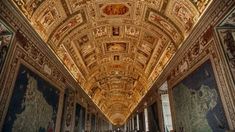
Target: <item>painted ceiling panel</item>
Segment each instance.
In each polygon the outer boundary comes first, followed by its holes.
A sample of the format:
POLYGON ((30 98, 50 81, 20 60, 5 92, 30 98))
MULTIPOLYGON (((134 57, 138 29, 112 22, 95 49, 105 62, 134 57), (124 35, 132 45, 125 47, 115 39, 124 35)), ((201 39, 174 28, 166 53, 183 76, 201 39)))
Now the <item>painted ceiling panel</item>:
POLYGON ((195 24, 199 21, 201 15, 212 0, 114 0, 33 0, 12 0, 12 4, 17 7, 44 41, 48 44, 74 78, 76 79, 83 89, 109 120, 115 125, 120 125, 124 124, 126 120, 162 72, 188 35, 193 29, 195 24))

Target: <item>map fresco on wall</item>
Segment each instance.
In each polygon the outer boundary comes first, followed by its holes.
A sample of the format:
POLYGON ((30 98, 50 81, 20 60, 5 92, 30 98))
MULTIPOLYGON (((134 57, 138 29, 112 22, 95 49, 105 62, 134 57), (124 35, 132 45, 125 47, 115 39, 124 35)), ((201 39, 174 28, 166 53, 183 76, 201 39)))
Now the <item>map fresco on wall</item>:
POLYGON ((77 132, 85 132, 85 108, 81 106, 81 105, 77 103, 76 105, 75 120, 75 126, 74 131, 77 132))
POLYGON ((0 74, 1 72, 3 67, 7 54, 12 38, 13 34, 4 24, 0 19, 0 74))
POLYGON ((182 81, 173 88, 173 96, 175 113, 176 117, 175 122, 176 120, 176 131, 183 132, 225 132, 228 128, 227 120, 226 119, 223 108, 218 91, 218 89, 213 71, 210 60, 208 60, 197 69, 188 76, 182 81))
POLYGON ((17 76, 13 91, 8 110, 3 126, 2 131, 7 132, 55 132, 55 127, 57 114, 60 91, 24 66, 21 65, 17 76))

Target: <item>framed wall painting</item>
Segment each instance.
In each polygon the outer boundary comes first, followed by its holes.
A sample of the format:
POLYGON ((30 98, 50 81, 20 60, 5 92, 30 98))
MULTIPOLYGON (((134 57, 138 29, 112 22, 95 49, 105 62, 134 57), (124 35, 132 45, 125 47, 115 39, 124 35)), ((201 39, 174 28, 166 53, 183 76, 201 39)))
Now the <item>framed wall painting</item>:
POLYGON ((154 102, 153 104, 148 107, 148 112, 149 126, 149 130, 152 131, 160 131, 159 122, 158 112, 157 108, 158 110, 157 106, 157 102, 154 102))
POLYGON ((226 132, 229 128, 225 114, 220 96, 218 90, 217 82, 216 81, 211 62, 209 59, 200 66, 192 72, 181 81, 173 87, 172 91, 173 105, 172 104, 175 114, 175 128, 177 132, 226 132))
POLYGON ((75 121, 74 132, 85 132, 85 117, 86 111, 84 107, 78 103, 76 103, 75 117, 75 121))
POLYGON ((7 112, 3 124, 2 131, 10 132, 26 131, 51 132, 54 132, 56 128, 57 113, 58 111, 60 95, 60 90, 58 89, 47 81, 31 70, 24 65, 21 64, 18 71, 12 92, 12 96, 11 96, 7 112))
POLYGON ((95 132, 96 130, 96 125, 97 119, 95 114, 91 114, 91 132, 95 132))
POLYGON ((217 30, 219 37, 221 46, 225 55, 226 60, 230 71, 234 82, 235 82, 235 28, 231 29, 232 28, 220 28, 217 30))
POLYGON ((225 57, 227 63, 233 79, 234 84, 235 82, 235 8, 234 8, 225 16, 221 22, 216 28, 217 33, 220 43, 221 49, 222 47, 222 52, 224 53, 225 57))
POLYGON ((1 73, 6 60, 8 51, 10 47, 13 37, 13 33, 9 27, 0 19, 0 73, 1 73))
POLYGON ((72 120, 74 115, 74 111, 75 105, 74 107, 75 101, 75 95, 73 90, 71 90, 70 86, 68 89, 68 86, 65 90, 64 94, 63 107, 63 112, 62 112, 63 114, 61 120, 62 118, 61 123, 61 132, 64 131, 62 132, 67 131, 71 131, 72 127, 72 120))

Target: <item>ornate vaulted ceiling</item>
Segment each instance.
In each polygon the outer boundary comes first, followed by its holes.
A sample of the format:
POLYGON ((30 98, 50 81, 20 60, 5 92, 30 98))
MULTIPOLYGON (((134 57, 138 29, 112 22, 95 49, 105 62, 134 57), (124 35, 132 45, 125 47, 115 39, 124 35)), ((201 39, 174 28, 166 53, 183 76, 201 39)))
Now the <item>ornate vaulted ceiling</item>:
POLYGON ((58 57, 71 74, 99 108, 109 119, 113 124, 118 125, 123 124, 142 98, 162 72, 164 68, 185 39, 190 33, 204 11, 212 0, 12 0, 12 2, 26 18, 41 38, 45 41, 58 57))

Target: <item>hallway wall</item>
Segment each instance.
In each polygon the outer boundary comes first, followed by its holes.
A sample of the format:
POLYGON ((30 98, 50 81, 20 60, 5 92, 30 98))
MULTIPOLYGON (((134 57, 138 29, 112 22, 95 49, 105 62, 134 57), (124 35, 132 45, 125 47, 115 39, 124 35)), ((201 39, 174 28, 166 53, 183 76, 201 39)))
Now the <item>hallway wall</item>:
MULTIPOLYGON (((168 80, 169 88, 170 99, 173 116, 174 128, 177 132, 184 131, 203 131, 201 132, 212 130, 217 132, 218 131, 234 130, 235 126, 235 119, 233 115, 235 114, 234 103, 234 98, 233 94, 235 85, 232 77, 233 73, 229 69, 228 63, 225 58, 226 56, 223 51, 221 46, 222 44, 219 37, 217 36, 216 29, 221 20, 223 21, 224 17, 223 17, 213 22, 209 25, 204 25, 202 30, 203 32, 199 37, 190 42, 189 46, 183 51, 187 51, 179 57, 177 62, 172 70, 168 80), (209 62, 208 67, 200 70, 204 65, 209 62), (199 118, 194 121, 194 117, 199 118), (194 103, 197 108, 193 107, 194 103), (211 67, 211 70, 209 72, 209 67, 211 67), (184 92, 188 91, 188 93, 184 92)), ((227 16, 225 14, 221 16, 227 16)))
MULTIPOLYGON (((4 66, 4 70, 1 74, 1 80, 0 78, 1 87, 0 91, 1 95, 1 107, 0 112, 1 122, 1 126, 8 126, 3 128, 4 131, 7 131, 11 129, 19 129, 23 130, 28 129, 23 125, 27 125, 29 126, 33 124, 38 127, 43 127, 40 129, 47 129, 47 127, 52 127, 49 125, 57 126, 50 129, 60 130, 60 117, 62 113, 63 99, 63 89, 65 89, 65 81, 63 76, 57 68, 53 66, 53 63, 49 61, 49 58, 44 55, 39 49, 18 30, 12 29, 14 32, 14 37, 11 43, 5 65, 4 66), (55 95, 48 95, 46 90, 54 91, 55 95), (42 120, 38 119, 42 116, 50 116, 42 120), (22 115, 28 120, 20 120, 22 115), (33 115, 35 112, 39 114, 38 116, 33 115), (40 107, 45 111, 40 111, 40 107), (32 122, 37 120, 40 122, 32 122), (51 103, 50 100, 55 100, 51 103), (38 112, 33 110, 39 110, 38 112), (15 124, 11 124, 15 122, 16 120, 15 124), (19 126, 20 124, 24 126, 19 126), (17 125, 18 119, 19 121, 17 125)), ((7 23, 5 23, 9 26, 13 26, 7 23)))
MULTIPOLYGON (((163 93, 169 93, 171 110, 173 121, 173 125, 174 131, 180 132, 183 131, 194 131, 199 131, 198 127, 192 126, 197 123, 202 128, 206 123, 210 130, 217 131, 235 131, 235 101, 234 95, 235 91, 234 70, 234 47, 235 43, 234 17, 234 9, 235 1, 215 1, 218 3, 209 8, 208 14, 203 16, 202 21, 198 24, 196 28, 182 46, 180 50, 170 62, 154 85, 153 89, 149 91, 147 95, 136 110, 137 112, 147 106, 143 105, 147 102, 148 106, 152 104, 151 101, 152 97, 158 98, 154 94, 156 92, 160 95, 159 87, 166 81, 168 82, 168 92, 166 91, 163 93), (182 118, 178 115, 180 110, 176 108, 176 95, 173 91, 178 89, 183 90, 178 85, 188 78, 192 80, 189 83, 194 87, 188 88, 189 94, 194 95, 188 99, 184 96, 179 100, 183 102, 195 103, 196 93, 198 96, 204 95, 204 99, 201 98, 199 105, 202 113, 196 112, 194 110, 190 110, 186 108, 186 105, 182 104, 182 118), (197 78, 192 78, 194 72, 209 61, 211 64, 211 73, 204 72, 206 76, 199 74, 197 78), (202 118, 193 121, 195 124, 190 124, 191 119, 194 116, 202 116, 202 118), (190 123, 188 124, 179 124, 186 118, 191 118, 184 121, 190 123), (186 109, 191 114, 190 117, 185 113, 186 109), (204 86, 210 83, 209 88, 204 86), (200 93, 198 90, 203 86, 200 93), (192 89, 197 89, 196 92, 192 89)), ((161 123, 164 122, 160 111, 158 116, 161 123)), ((156 103, 161 104, 161 100, 158 99, 156 103)), ((200 131, 207 131, 205 128, 200 131)), ((160 107, 158 110, 161 111, 160 107)))
MULTIPOLYGON (((74 131, 78 121, 84 132, 85 130, 85 125, 87 105, 88 103, 87 98, 81 90, 74 88, 79 86, 73 80, 47 46, 36 36, 35 32, 30 31, 26 23, 17 17, 17 13, 15 13, 11 10, 0 0, 0 70, 0 131, 9 131, 13 130, 18 131, 28 131, 30 126, 30 130, 51 131, 74 131)), ((90 104, 91 109, 95 108, 90 104)))

